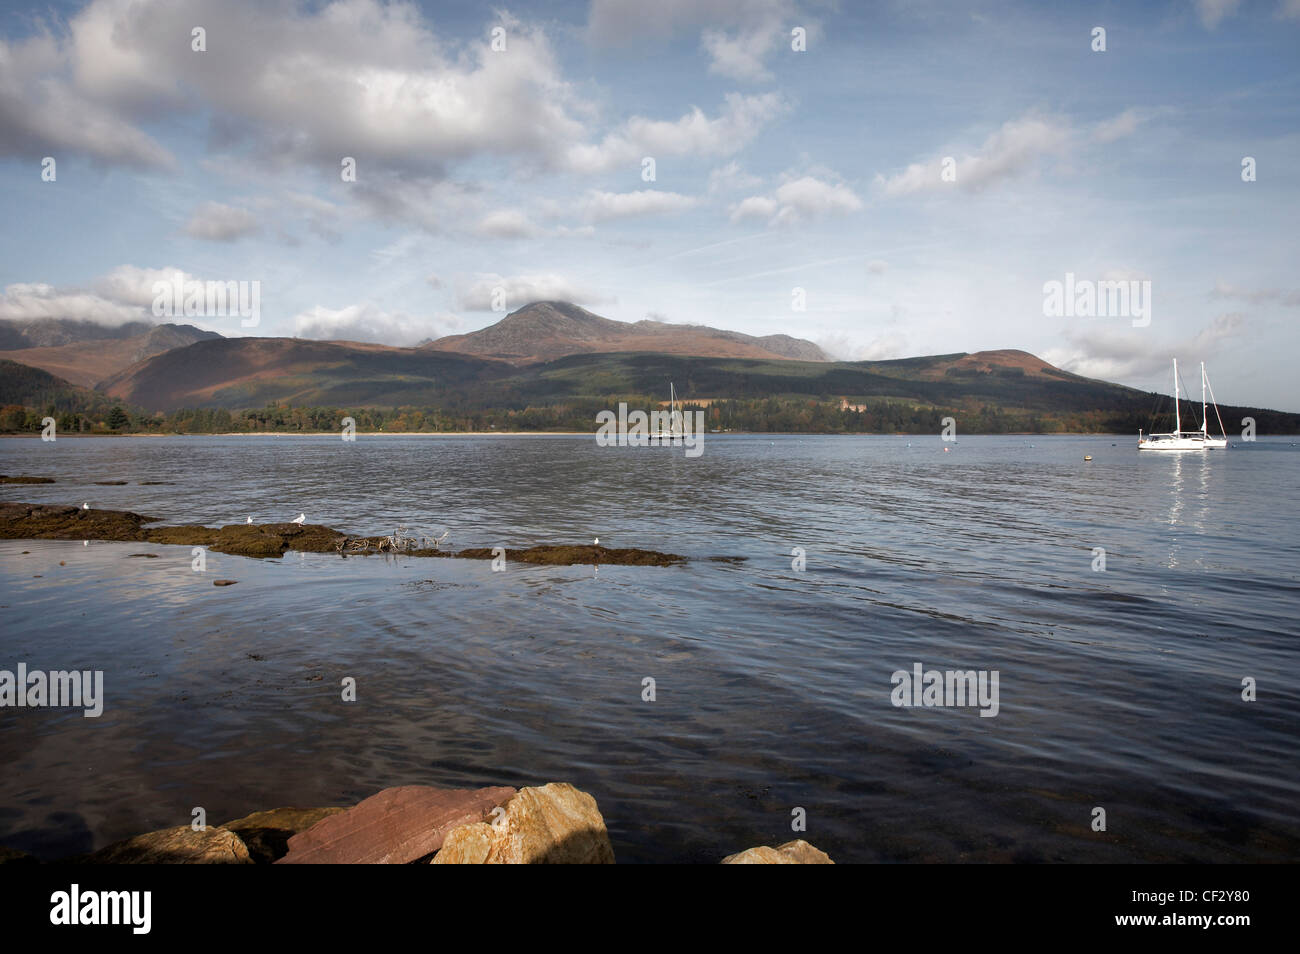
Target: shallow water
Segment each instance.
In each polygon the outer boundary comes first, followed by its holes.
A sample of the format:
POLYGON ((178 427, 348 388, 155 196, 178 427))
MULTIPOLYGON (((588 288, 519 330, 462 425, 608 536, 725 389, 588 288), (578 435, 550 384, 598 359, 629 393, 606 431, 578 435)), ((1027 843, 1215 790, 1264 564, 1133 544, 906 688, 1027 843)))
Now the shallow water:
POLYGON ((535 567, 513 564, 498 574, 488 562, 295 554, 265 562, 209 552, 206 573, 193 573, 189 548, 94 542, 0 541, 0 669, 103 669, 107 702, 100 719, 58 709, 0 709, 0 843, 56 858, 148 830, 187 823, 198 805, 215 824, 262 808, 350 803, 390 785, 575 784, 597 797, 620 861, 714 861, 741 848, 805 837, 839 861, 920 860, 1274 861, 1300 857, 1300 681, 1296 680, 1300 537, 1295 509, 1300 448, 1268 438, 1206 455, 1138 454, 1132 438, 964 437, 946 453, 938 438, 708 436, 699 459, 672 448, 603 448, 574 437, 359 437, 354 444, 330 437, 0 440, 0 473, 53 475, 56 485, 0 485, 0 498, 134 510, 171 523, 307 520, 353 533, 448 531, 452 548, 582 541, 663 550, 699 558, 682 567, 535 567), (892 672, 924 668, 999 671, 999 714, 982 719, 977 708, 898 708, 890 702, 892 672), (357 679, 357 702, 340 701, 340 680, 357 679), (1242 678, 1257 679, 1258 701, 1242 701, 1242 678), (793 809, 806 809, 807 832, 791 832, 793 809), (1092 831, 1093 808, 1105 808, 1107 831, 1092 831), (1106 572, 1093 571, 1094 547, 1106 548, 1106 572), (792 568, 792 547, 806 551, 806 569, 792 568), (655 679, 655 701, 642 701, 644 678, 655 679))

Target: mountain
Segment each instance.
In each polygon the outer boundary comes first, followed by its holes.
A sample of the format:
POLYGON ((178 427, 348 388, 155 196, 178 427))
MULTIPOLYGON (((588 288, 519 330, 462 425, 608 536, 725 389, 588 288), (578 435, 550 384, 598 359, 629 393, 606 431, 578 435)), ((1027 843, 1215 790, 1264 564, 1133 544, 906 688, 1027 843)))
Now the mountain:
POLYGON ((45 370, 77 386, 92 387, 102 380, 148 357, 200 341, 222 337, 218 333, 202 330, 190 325, 130 322, 115 326, 65 319, 40 319, 31 321, 0 320, 0 359, 8 359, 45 370))
POLYGON ((784 335, 758 337, 696 325, 680 325, 650 320, 631 323, 604 318, 567 302, 545 301, 528 304, 488 327, 472 333, 443 337, 420 347, 427 350, 449 351, 503 360, 520 365, 547 361, 574 354, 621 352, 646 352, 714 357, 824 361, 830 360, 814 343, 784 335))

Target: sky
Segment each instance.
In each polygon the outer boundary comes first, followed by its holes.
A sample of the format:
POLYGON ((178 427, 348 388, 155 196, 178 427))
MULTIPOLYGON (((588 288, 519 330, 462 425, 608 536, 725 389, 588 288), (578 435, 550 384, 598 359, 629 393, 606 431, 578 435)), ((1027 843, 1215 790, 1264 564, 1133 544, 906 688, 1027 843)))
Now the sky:
POLYGON ((811 339, 839 359, 862 360, 1014 348, 1078 373, 1169 393, 1174 355, 1193 386, 1203 359, 1220 402, 1300 411, 1294 364, 1299 344, 1300 0, 1176 0, 1108 3, 761 0, 664 0, 516 3, 249 0, 60 0, 0 7, 0 319, 178 320, 223 333, 411 343, 483 328, 532 300, 565 299, 617 320, 652 319, 811 339), (236 314, 153 318, 157 281, 259 282, 260 323, 249 329, 236 314), (1048 308, 1048 286, 1135 281, 1129 313, 1105 316, 1048 308))

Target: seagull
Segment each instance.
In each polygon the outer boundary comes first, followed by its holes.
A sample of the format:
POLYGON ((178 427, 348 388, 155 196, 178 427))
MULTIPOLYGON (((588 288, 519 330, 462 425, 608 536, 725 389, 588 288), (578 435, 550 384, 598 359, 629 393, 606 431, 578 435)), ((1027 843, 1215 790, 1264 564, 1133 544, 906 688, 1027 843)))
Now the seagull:
POLYGON ((449 533, 449 529, 444 531, 442 535, 434 539, 434 543, 436 544, 440 543, 448 537, 449 533))
MULTIPOLYGON (((299 516, 295 518, 290 522, 301 525, 305 522, 305 513, 300 512, 299 516)), ((251 523, 251 517, 250 520, 251 523)))
POLYGON ((87 510, 87 511, 91 509, 88 503, 89 502, 83 502, 82 510, 87 510))
POLYGON ((251 525, 253 522, 251 515, 246 518, 246 523, 251 525))

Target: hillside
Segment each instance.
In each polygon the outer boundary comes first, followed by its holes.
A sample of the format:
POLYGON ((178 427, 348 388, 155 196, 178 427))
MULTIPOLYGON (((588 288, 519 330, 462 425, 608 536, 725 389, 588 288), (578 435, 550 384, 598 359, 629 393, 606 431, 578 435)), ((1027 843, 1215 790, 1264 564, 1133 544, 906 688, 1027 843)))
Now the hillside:
POLYGON ((626 352, 650 352, 711 357, 821 361, 830 360, 814 343, 784 335, 758 337, 696 325, 678 325, 650 320, 628 323, 601 317, 573 304, 551 301, 528 304, 489 327, 468 334, 448 336, 421 346, 425 350, 448 351, 499 359, 518 364, 543 362, 574 354, 626 352))
POLYGON ((75 385, 89 387, 148 357, 200 341, 222 337, 218 334, 187 325, 132 322, 113 327, 88 322, 59 319, 42 319, 28 322, 0 321, 0 357, 45 370, 75 385))
POLYGON ((102 382, 99 389, 112 397, 153 410, 169 411, 181 407, 254 407, 275 401, 301 405, 369 405, 436 404, 463 387, 511 373, 512 366, 472 356, 355 342, 331 342, 285 338, 221 338, 200 342, 146 359, 102 382))

